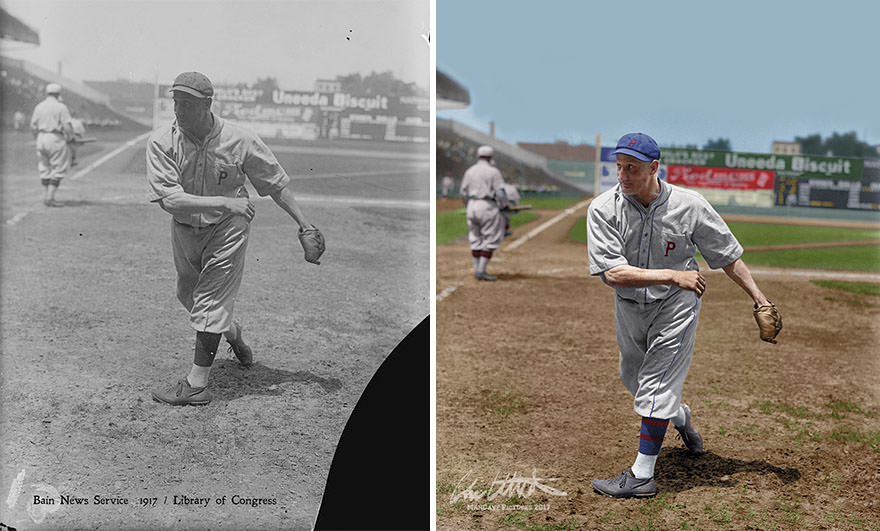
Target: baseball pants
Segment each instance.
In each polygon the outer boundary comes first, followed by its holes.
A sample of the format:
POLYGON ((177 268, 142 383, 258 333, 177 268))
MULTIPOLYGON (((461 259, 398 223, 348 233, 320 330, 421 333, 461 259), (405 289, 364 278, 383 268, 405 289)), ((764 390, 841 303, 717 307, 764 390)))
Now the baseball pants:
POLYGON ((682 390, 692 357, 701 301, 695 292, 674 288, 667 298, 646 304, 636 302, 616 296, 614 308, 618 342, 620 349, 620 379, 634 396, 634 411, 641 416, 668 420, 677 414, 681 400, 682 390))
POLYGON ((497 250, 503 240, 505 223, 505 219, 494 201, 478 199, 468 201, 466 210, 468 230, 468 238, 471 250, 493 251, 497 250))
POLYGON ((196 331, 218 333, 227 331, 232 323, 234 305, 243 274, 249 230, 249 222, 243 216, 227 216, 216 224, 202 228, 191 227, 172 220, 172 241, 174 261, 178 276, 177 287, 177 297, 190 314, 190 324, 196 331))
POLYGON ((59 180, 63 178, 70 167, 71 159, 71 154, 70 149, 63 135, 54 133, 39 133, 36 142, 39 175, 42 180, 59 180))

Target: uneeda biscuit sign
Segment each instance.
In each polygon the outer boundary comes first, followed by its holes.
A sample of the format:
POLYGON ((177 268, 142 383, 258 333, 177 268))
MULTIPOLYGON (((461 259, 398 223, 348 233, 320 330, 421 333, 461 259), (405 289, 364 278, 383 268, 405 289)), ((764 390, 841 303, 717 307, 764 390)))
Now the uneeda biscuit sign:
POLYGON ((707 151, 677 148, 661 148, 661 163, 666 165, 699 166, 716 168, 771 171, 781 176, 856 181, 861 181, 864 163, 863 159, 840 157, 824 157, 808 155, 789 155, 744 153, 717 151, 707 151))

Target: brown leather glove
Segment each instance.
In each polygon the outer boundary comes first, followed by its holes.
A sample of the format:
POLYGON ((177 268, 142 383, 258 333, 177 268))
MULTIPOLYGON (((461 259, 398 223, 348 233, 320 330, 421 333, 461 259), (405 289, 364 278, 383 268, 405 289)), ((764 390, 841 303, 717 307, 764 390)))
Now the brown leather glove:
POLYGON ((771 301, 767 304, 759 307, 755 305, 753 313, 760 330, 760 338, 764 341, 776 344, 776 337, 783 327, 782 317, 776 306, 771 301))

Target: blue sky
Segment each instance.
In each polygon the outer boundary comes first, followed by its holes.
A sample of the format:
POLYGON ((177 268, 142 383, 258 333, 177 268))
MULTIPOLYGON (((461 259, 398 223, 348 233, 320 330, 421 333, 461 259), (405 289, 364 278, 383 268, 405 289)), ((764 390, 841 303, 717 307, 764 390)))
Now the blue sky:
POLYGON ((756 1, 604 1, 437 0, 436 65, 471 91, 471 105, 468 109, 438 112, 440 118, 451 118, 488 132, 490 119, 496 123, 496 136, 506 141, 593 143, 600 133, 603 145, 613 145, 622 133, 644 131, 664 145, 704 144, 709 138, 728 137, 735 151, 768 152, 773 140, 793 140, 795 136, 856 131, 860 140, 880 145, 880 34, 876 29, 880 16, 880 3, 872 0, 838 0, 834 2, 756 1))

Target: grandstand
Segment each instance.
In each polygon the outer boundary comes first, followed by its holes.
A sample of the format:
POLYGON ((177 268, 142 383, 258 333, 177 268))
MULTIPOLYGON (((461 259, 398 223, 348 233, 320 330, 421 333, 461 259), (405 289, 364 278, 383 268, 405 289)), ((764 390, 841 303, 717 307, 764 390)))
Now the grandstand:
POLYGON ((457 122, 437 118, 437 177, 448 174, 460 179, 466 169, 477 161, 476 150, 481 145, 491 145, 495 150, 495 163, 507 182, 515 185, 525 196, 578 196, 592 192, 586 186, 569 180, 549 169, 547 158, 505 142, 457 122))
MULTIPOLYGON (((498 139, 457 122, 438 118, 436 122, 436 167, 438 179, 447 174, 459 180, 466 169, 476 161, 476 150, 481 145, 490 145, 496 150, 495 163, 502 173, 504 180, 516 186, 524 196, 579 196, 592 191, 582 184, 570 180, 549 168, 547 157, 526 150, 498 139)), ((464 109, 470 104, 470 95, 467 89, 448 75, 438 70, 436 76, 437 110, 464 109)))
POLYGON ((23 60, 0 56, 0 108, 3 114, 0 118, 4 127, 11 127, 13 123, 13 116, 16 111, 22 111, 29 117, 33 109, 45 96, 45 86, 52 82, 61 84, 64 89, 62 96, 71 113, 82 119, 85 126, 89 128, 111 128, 121 130, 143 130, 144 126, 112 108, 107 96, 89 87, 53 73, 48 70, 23 60))

